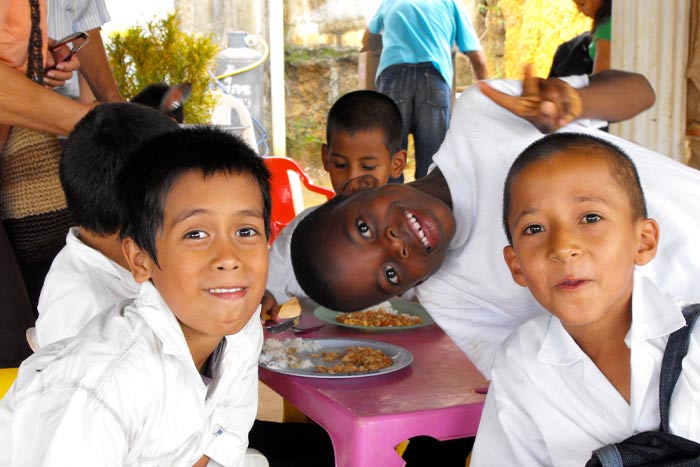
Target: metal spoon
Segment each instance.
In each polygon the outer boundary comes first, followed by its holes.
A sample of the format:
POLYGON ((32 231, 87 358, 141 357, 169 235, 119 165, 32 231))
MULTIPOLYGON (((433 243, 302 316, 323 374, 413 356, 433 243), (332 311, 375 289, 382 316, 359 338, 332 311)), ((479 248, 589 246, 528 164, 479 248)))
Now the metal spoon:
POLYGON ((277 324, 266 326, 264 327, 268 332, 275 333, 279 333, 283 332, 299 323, 301 318, 301 314, 297 316, 289 319, 277 324))
POLYGON ((325 324, 319 324, 321 325, 317 325, 306 327, 301 327, 295 326, 297 325, 292 326, 292 329, 294 333, 299 335, 313 332, 319 330, 325 326, 325 324))

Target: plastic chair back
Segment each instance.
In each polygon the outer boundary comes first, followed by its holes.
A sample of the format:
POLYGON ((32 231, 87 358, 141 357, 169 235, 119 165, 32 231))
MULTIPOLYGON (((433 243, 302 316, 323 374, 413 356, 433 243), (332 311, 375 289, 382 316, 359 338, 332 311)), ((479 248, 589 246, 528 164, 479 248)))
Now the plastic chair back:
POLYGON ((331 190, 314 184, 298 163, 293 159, 286 157, 278 157, 272 156, 263 159, 271 174, 271 194, 272 204, 270 244, 274 240, 281 230, 300 212, 304 209, 302 185, 308 190, 325 196, 328 201, 336 194, 331 190))
POLYGON ((255 152, 259 154, 259 151, 252 119, 250 113, 242 101, 231 95, 222 93, 217 96, 218 101, 212 113, 211 124, 225 127, 233 131, 241 136, 255 152))

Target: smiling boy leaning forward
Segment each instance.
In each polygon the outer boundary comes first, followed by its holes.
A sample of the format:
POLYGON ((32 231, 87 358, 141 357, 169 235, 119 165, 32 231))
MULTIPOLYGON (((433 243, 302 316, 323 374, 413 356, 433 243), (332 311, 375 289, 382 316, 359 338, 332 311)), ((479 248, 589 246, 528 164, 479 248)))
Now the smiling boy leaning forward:
POLYGON ((267 237, 270 211, 269 174, 260 158, 238 138, 212 129, 192 129, 161 135, 140 148, 148 157, 135 157, 125 166, 121 183, 127 216, 122 230, 123 251, 135 279, 143 284, 137 299, 95 316, 76 336, 45 347, 21 364, 17 380, 0 406, 0 432, 2 465, 160 465, 176 466, 211 465, 242 466, 247 444, 247 435, 257 412, 257 361, 263 339, 257 308, 264 291, 267 268, 267 237))
MULTIPOLYGON (((520 82, 500 80, 489 84, 508 94, 504 103, 518 115, 490 100, 494 90, 485 85, 467 89, 457 101, 448 134, 435 159, 435 168, 424 178, 402 186, 387 185, 336 198, 316 210, 300 223, 292 240, 292 259, 299 284, 317 303, 341 311, 363 308, 413 288, 419 301, 442 328, 487 378, 497 346, 519 325, 544 311, 527 290, 514 284, 500 252, 506 241, 500 220, 503 181, 516 155, 543 135, 530 122, 554 129, 571 120, 571 116, 616 119, 628 118, 653 103, 653 94, 643 76, 610 71, 590 77, 577 77, 566 79, 576 90, 559 80, 525 79, 521 96, 520 82), (567 119, 543 107, 570 108, 567 119), (549 86, 564 86, 552 97, 545 96, 549 86)), ((650 150, 590 128, 593 124, 584 119, 567 124, 558 131, 596 134, 623 147, 637 164, 651 213, 663 230, 656 261, 645 267, 645 273, 663 290, 690 303, 700 301, 697 277, 700 272, 700 245, 695 234, 700 228, 697 206, 700 199, 700 173, 650 150)))
MULTIPOLYGON (((540 316, 520 326, 501 346, 491 371, 492 380, 478 432, 472 460, 474 467, 510 465, 547 466, 584 465, 595 449, 610 443, 617 443, 638 432, 657 430, 660 424, 659 397, 660 368, 669 334, 686 324, 679 304, 661 291, 636 268, 655 258, 660 228, 647 214, 645 199, 634 164, 621 149, 601 139, 575 134, 554 134, 533 144, 516 159, 507 177, 504 191, 503 224, 509 243, 502 252, 516 284, 528 288, 535 298, 551 315, 540 316)), ((700 327, 691 334, 688 354, 671 403, 670 424, 672 434, 695 440, 700 439, 698 395, 700 391, 700 327)))
MULTIPOLYGON (((328 112, 326 130, 326 140, 321 149, 321 156, 324 169, 328 172, 333 189, 338 193, 347 181, 363 175, 371 175, 381 184, 387 184, 390 178, 396 179, 402 175, 406 162, 406 150, 401 149, 402 121, 400 110, 391 98, 374 90, 358 90, 343 95, 336 101, 328 112)), ((317 207, 311 207, 300 213, 285 228, 275 240, 270 250, 270 264, 266 295, 263 304, 263 312, 268 312, 273 320, 277 319, 279 305, 296 296, 303 310, 314 310, 318 305, 310 299, 297 282, 291 262, 290 243, 297 224, 317 207)))

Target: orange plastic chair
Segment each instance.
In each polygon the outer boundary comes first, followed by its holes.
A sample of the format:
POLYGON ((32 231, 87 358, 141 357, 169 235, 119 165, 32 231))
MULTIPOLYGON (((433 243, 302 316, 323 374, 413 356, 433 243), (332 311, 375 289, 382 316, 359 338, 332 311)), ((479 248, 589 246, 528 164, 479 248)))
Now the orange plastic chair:
POLYGON ((304 208, 301 187, 301 183, 308 190, 325 196, 328 201, 336 194, 331 190, 314 184, 296 160, 286 157, 271 156, 262 158, 271 174, 271 194, 272 204, 270 244, 274 240, 281 230, 304 208))

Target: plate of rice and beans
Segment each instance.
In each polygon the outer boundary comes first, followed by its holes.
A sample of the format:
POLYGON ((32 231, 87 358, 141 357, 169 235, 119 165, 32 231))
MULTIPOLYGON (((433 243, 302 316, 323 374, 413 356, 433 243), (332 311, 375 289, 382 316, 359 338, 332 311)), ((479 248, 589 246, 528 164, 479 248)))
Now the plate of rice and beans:
POLYGON ((366 309, 347 313, 334 311, 324 307, 317 308, 314 312, 315 316, 325 322, 352 329, 371 332, 393 332, 414 329, 433 324, 432 320, 426 310, 419 303, 397 299, 386 301, 366 309))
POLYGON ((363 377, 390 373, 401 369, 411 364, 413 357, 410 351, 392 344, 365 339, 323 338, 314 339, 290 338, 282 340, 269 338, 264 343, 259 362, 260 366, 269 370, 284 374, 316 378, 338 378, 363 377))

